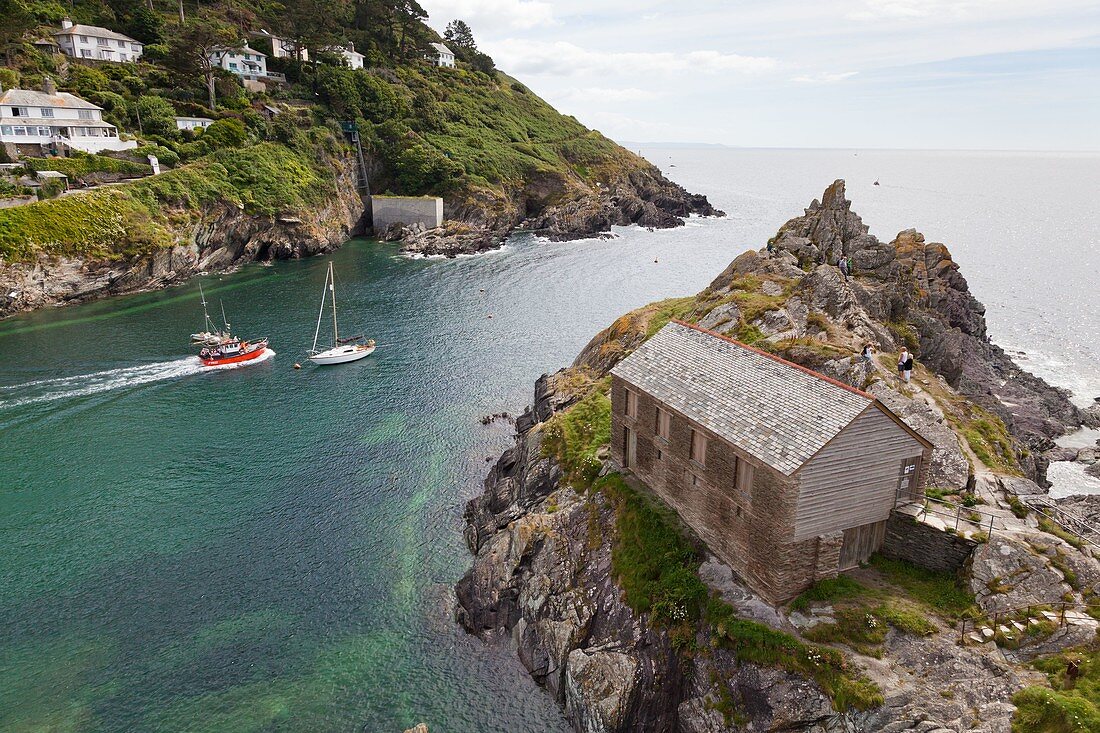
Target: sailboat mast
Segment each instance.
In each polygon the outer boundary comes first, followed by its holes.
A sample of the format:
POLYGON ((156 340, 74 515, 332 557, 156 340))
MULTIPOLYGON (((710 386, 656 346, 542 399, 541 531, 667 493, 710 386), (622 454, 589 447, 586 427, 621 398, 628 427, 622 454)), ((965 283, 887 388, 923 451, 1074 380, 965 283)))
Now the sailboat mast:
POLYGON ((207 302, 200 282, 199 284, 200 292, 200 298, 204 312, 204 329, 212 333, 214 329, 213 324, 209 316, 208 311, 207 302))
POLYGON ((330 260, 329 267, 329 288, 332 295, 333 327, 334 331, 333 342, 334 349, 338 344, 339 339, 338 334, 334 281, 334 275, 333 266, 330 260))
POLYGON ((326 273, 326 280, 322 292, 322 298, 319 311, 313 344, 311 351, 311 353, 316 353, 317 342, 319 337, 319 331, 323 315, 324 306, 326 298, 330 273, 326 273))

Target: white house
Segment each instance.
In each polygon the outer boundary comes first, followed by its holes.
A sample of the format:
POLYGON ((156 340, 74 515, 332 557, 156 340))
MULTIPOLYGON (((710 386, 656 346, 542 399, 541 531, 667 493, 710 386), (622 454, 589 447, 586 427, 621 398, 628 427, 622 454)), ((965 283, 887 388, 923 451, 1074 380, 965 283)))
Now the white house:
POLYGON ((432 43, 431 45, 435 51, 435 57, 434 61, 437 66, 451 68, 455 67, 455 54, 447 47, 441 43, 432 43))
POLYGON ((79 24, 74 25, 69 18, 63 18, 60 30, 52 34, 61 50, 67 55, 80 58, 117 62, 128 62, 137 61, 142 55, 144 46, 141 42, 122 34, 100 27, 79 24))
POLYGON ((351 69, 363 69, 365 56, 355 51, 353 43, 348 42, 346 47, 333 47, 328 50, 342 57, 351 69))
POLYGON ((231 72, 247 80, 258 81, 267 76, 266 61, 266 54, 246 45, 240 48, 219 48, 211 52, 209 58, 214 65, 231 72))
MULTIPOLYGON (((47 81, 45 92, 16 89, 6 90, 0 97, 0 142, 26 148, 30 146, 56 146, 63 145, 86 152, 115 151, 131 149, 138 146, 135 140, 122 141, 115 126, 102 120, 102 108, 71 94, 56 91, 51 81, 47 81)), ((26 152, 41 153, 41 148, 31 148, 26 152)))
POLYGON ((213 120, 209 118, 199 117, 194 117, 178 116, 174 118, 178 130, 187 130, 204 129, 212 124, 213 120))

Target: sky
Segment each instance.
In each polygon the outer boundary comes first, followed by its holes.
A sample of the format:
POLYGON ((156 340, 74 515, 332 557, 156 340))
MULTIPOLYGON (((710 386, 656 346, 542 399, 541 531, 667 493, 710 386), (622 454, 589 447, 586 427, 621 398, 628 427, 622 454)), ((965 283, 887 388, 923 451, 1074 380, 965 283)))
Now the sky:
POLYGON ((460 17, 472 26, 479 48, 492 56, 500 69, 514 76, 559 109, 618 141, 716 143, 736 146, 783 147, 1035 150, 1100 150, 1100 0, 682 0, 676 3, 634 0, 421 0, 432 26, 442 32, 449 20, 460 17))

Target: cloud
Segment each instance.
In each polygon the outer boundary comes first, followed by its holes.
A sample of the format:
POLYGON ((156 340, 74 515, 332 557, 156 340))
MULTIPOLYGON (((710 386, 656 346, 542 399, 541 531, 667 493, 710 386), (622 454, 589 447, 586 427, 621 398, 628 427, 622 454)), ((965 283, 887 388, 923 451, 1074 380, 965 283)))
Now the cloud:
POLYGON ((710 51, 693 51, 684 53, 662 52, 621 52, 593 51, 565 41, 552 42, 509 38, 492 44, 489 50, 500 67, 519 73, 560 76, 565 75, 616 73, 630 74, 696 71, 709 74, 726 72, 752 74, 770 71, 779 65, 772 57, 750 56, 710 51))
POLYGON ((434 26, 441 30, 452 19, 462 19, 471 25, 477 37, 481 31, 491 32, 504 29, 523 30, 556 24, 552 3, 541 0, 432 0, 424 3, 434 26))
POLYGON ((852 71, 836 73, 824 72, 813 74, 805 74, 794 77, 790 80, 797 83, 810 84, 830 84, 839 82, 857 75, 860 72, 852 71))
POLYGON ((659 94, 652 90, 642 89, 632 87, 625 88, 586 87, 584 88, 570 89, 559 95, 559 98, 574 102, 599 103, 603 102, 622 103, 649 101, 658 98, 659 94))

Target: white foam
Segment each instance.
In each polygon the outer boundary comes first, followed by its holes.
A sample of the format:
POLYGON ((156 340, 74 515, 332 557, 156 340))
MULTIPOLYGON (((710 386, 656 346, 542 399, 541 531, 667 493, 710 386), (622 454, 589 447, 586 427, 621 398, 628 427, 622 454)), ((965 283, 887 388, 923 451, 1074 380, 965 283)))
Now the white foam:
POLYGON ((272 349, 266 349, 264 354, 250 361, 213 367, 204 367, 197 356, 193 356, 175 360, 114 369, 80 375, 50 379, 37 380, 20 384, 0 387, 0 394, 9 398, 0 400, 0 409, 75 398, 195 375, 207 371, 234 369, 266 361, 276 355, 272 349))
POLYGON ((1047 476, 1052 485, 1049 492, 1050 497, 1057 499, 1073 495, 1100 494, 1100 480, 1085 473, 1085 465, 1080 463, 1060 461, 1051 463, 1047 472, 1047 476))

